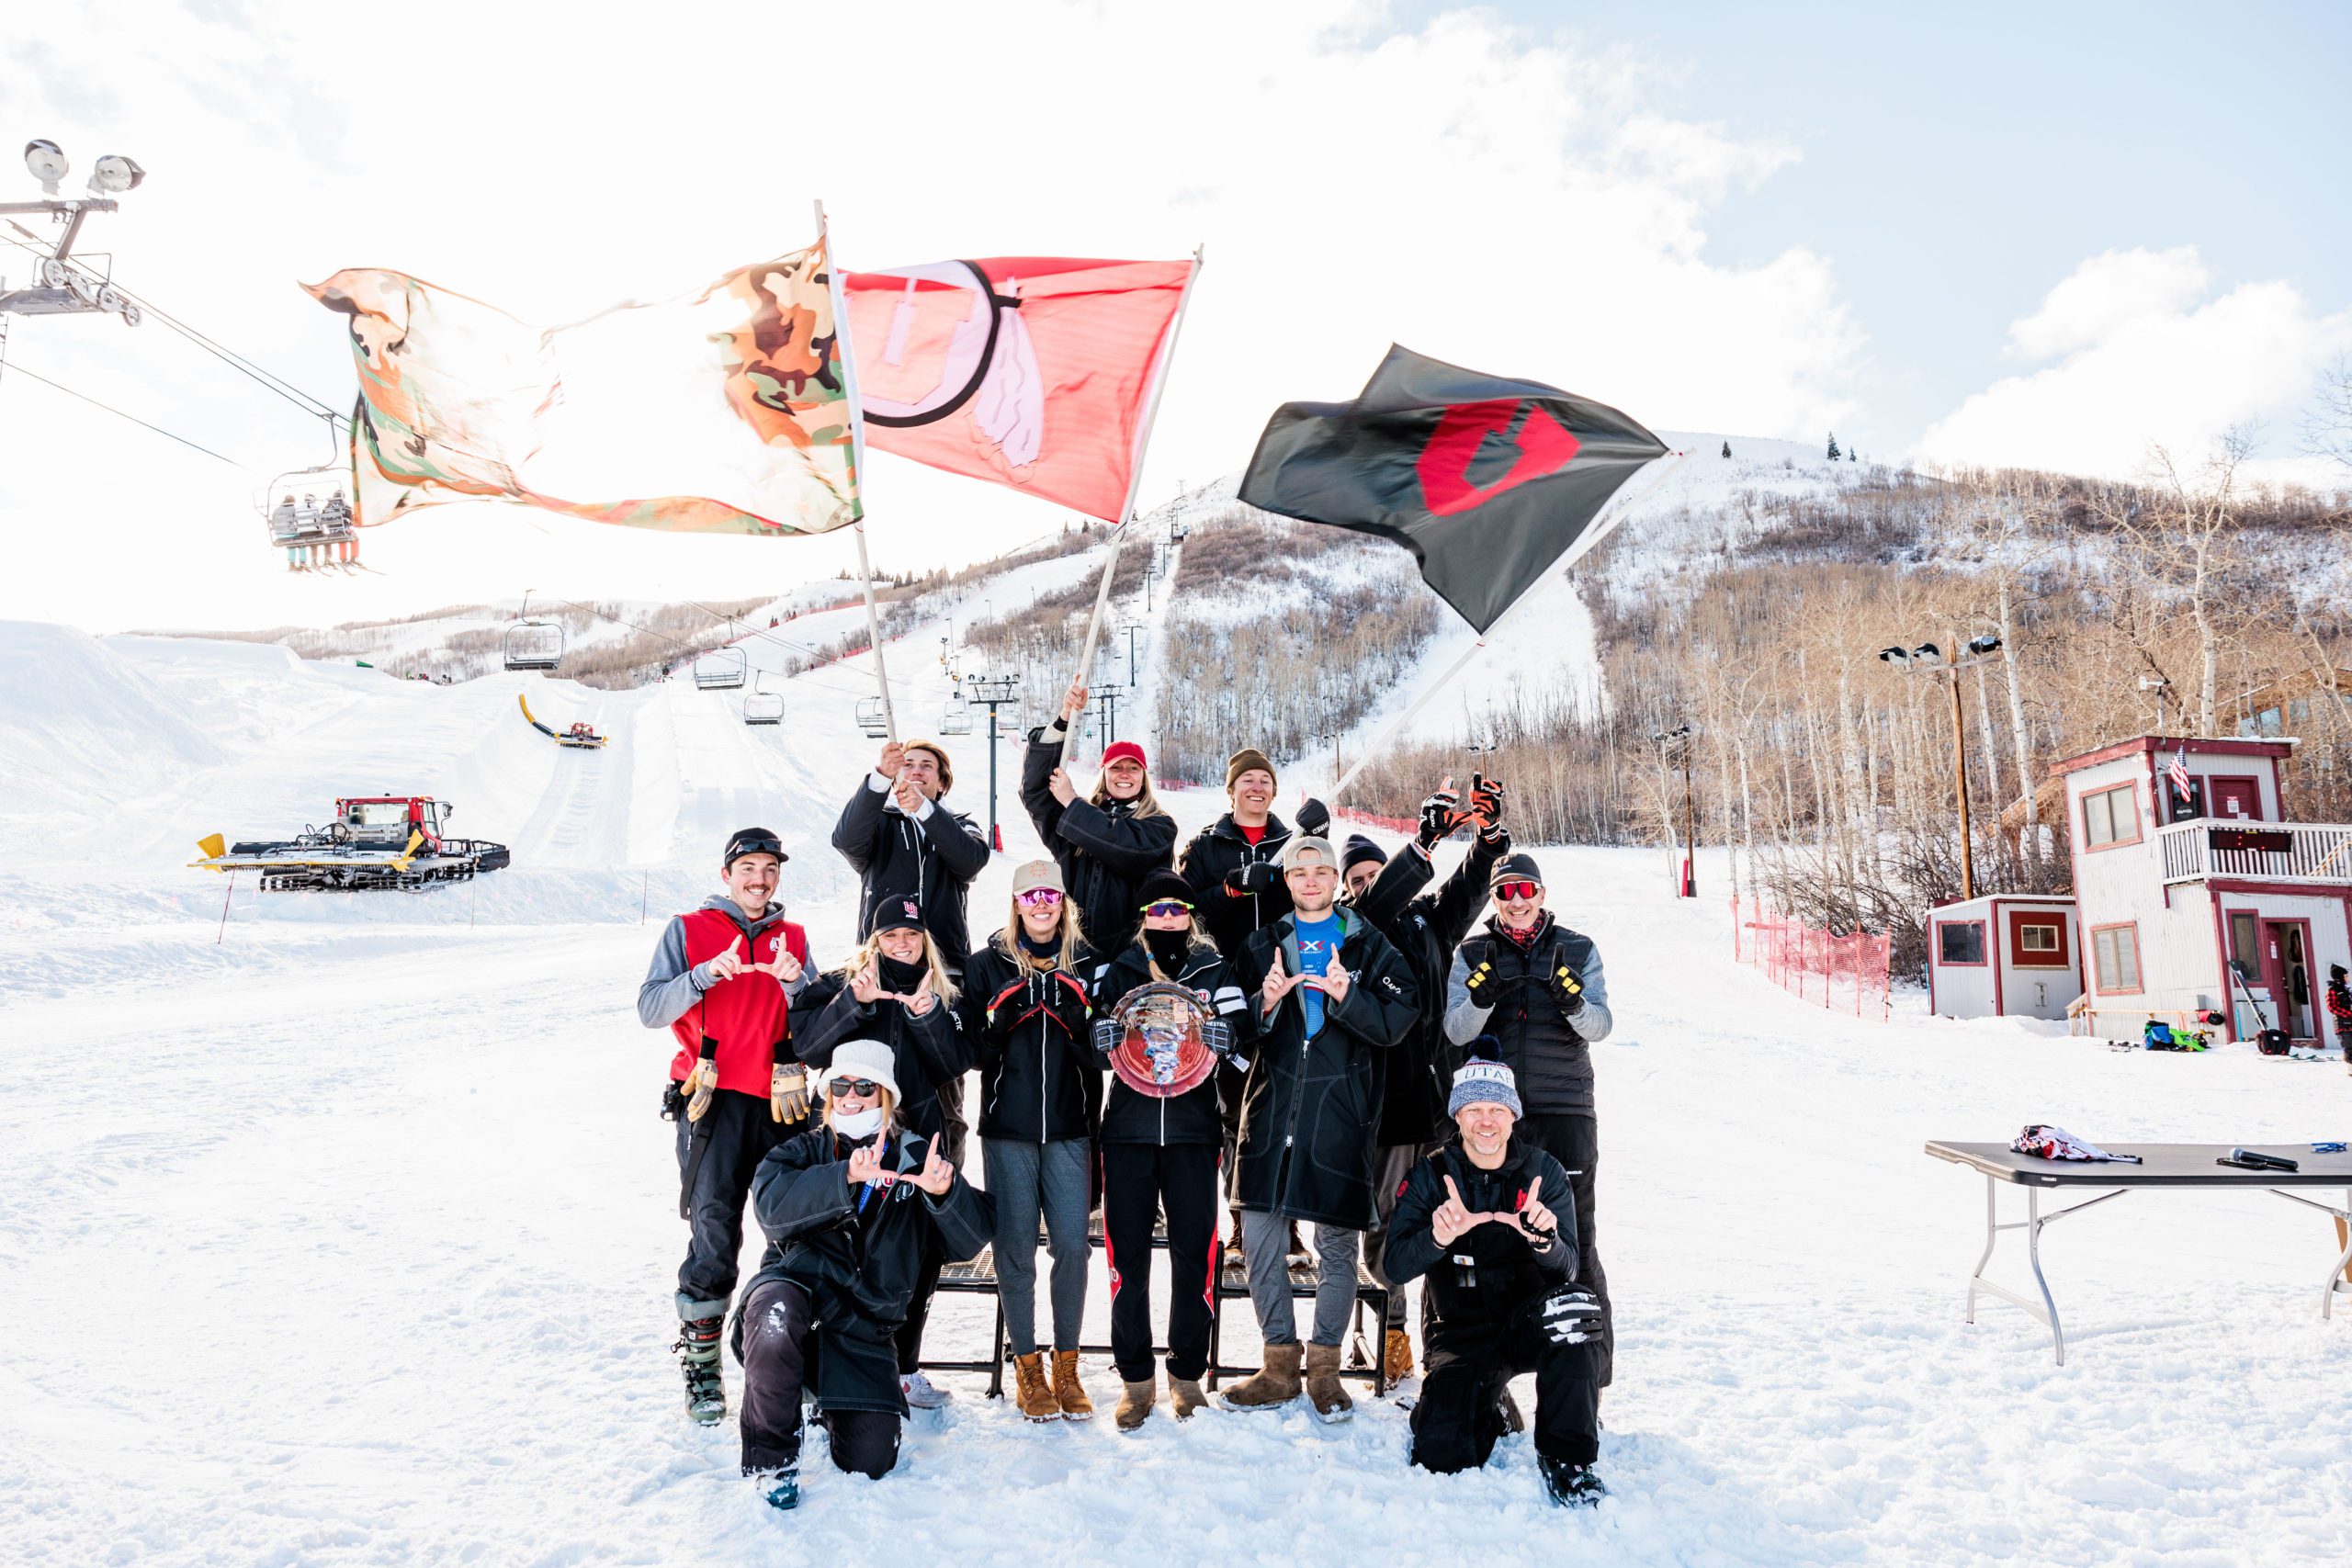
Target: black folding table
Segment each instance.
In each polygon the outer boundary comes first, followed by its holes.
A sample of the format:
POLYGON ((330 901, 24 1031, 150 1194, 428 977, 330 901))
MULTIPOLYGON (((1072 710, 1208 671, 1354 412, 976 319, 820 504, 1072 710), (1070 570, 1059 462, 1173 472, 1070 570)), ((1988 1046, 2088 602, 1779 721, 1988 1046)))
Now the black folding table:
POLYGON ((2343 1224, 2344 1249, 2332 1265, 2321 1295, 2322 1316, 2330 1317, 2336 1292, 2352 1293, 2346 1272, 2352 1266, 2352 1153, 2316 1154, 2308 1145, 2244 1145, 2236 1146, 2297 1160, 2298 1171, 2256 1170, 2216 1164, 2233 1145, 2185 1144, 2101 1145, 2109 1153, 2139 1155, 2142 1163, 2057 1161, 2016 1152, 2005 1144, 1938 1141, 1926 1144, 1928 1155, 1981 1171, 1986 1178, 1987 1219, 1984 1248, 1969 1280, 1966 1320, 1973 1324, 1976 1297, 1981 1291, 2018 1305, 2051 1329, 2057 1364, 2064 1365, 2065 1343, 2054 1300, 2040 1263, 2039 1240, 2042 1226, 2140 1189, 2261 1190, 2324 1212, 2343 1224), (2001 1231, 2025 1230, 2030 1268, 2040 1302, 1984 1278, 1984 1271, 2001 1231), (1997 1191, 2003 1183, 2024 1188, 2028 1201, 2026 1220, 1999 1222, 1997 1191), (2097 1196, 2043 1213, 2040 1193, 2044 1190, 2110 1189, 2097 1196), (2342 1209, 2283 1189, 2341 1188, 2346 1195, 2342 1209))

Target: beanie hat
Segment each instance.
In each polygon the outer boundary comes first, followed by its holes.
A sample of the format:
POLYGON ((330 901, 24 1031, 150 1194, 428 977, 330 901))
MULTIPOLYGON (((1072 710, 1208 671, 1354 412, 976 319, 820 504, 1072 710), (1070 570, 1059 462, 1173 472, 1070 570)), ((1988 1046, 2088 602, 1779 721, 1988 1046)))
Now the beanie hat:
POLYGON ((1340 863, 1335 851, 1327 838, 1299 832, 1292 834, 1284 845, 1282 855, 1282 868, 1285 873, 1306 863, 1305 856, 1320 855, 1322 864, 1337 869, 1340 863))
POLYGON ((1524 852, 1517 852, 1501 858, 1490 874, 1489 888, 1510 881, 1532 881, 1540 886, 1544 885, 1544 877, 1539 865, 1532 855, 1524 852))
POLYGON ((1182 875, 1167 867, 1159 867, 1148 874, 1138 886, 1136 897, 1136 908, 1141 908, 1156 902, 1175 901, 1190 905, 1197 903, 1197 894, 1182 875))
POLYGON ((722 857, 722 870, 730 869, 735 861, 748 854, 762 853, 772 855, 781 863, 790 858, 784 852, 777 836, 765 828, 752 827, 740 829, 729 838, 722 857))
POLYGON ((936 740, 914 739, 903 742, 902 750, 921 750, 929 753, 936 759, 940 781, 940 795, 944 797, 952 789, 953 778, 952 766, 944 746, 936 740))
POLYGON ((2346 977, 2346 970, 2344 964, 2330 964, 2330 974, 2332 978, 2342 979, 2346 977))
POLYGON ((835 1047, 830 1066, 823 1070, 818 1085, 820 1094, 828 1100, 831 1098, 831 1084, 835 1077, 863 1078, 871 1080, 888 1093, 894 1107, 903 1102, 895 1077, 895 1056, 890 1046, 876 1040, 851 1040, 835 1047))
POLYGON ((1255 748, 1244 748, 1232 754, 1228 761, 1226 776, 1226 788, 1229 794, 1236 781, 1243 773, 1255 769, 1264 771, 1270 778, 1278 778, 1273 764, 1264 752, 1255 748))
POLYGON ((1344 875, 1357 865, 1367 862, 1385 865, 1388 858, 1385 851, 1363 834, 1351 834, 1346 841, 1341 861, 1341 869, 1344 875))
POLYGON ((925 929, 920 907, 916 899, 902 893, 884 892, 876 895, 867 905, 865 929, 869 935, 894 929, 925 929))
POLYGON ((1068 892, 1060 868, 1050 858, 1026 862, 1016 869, 1013 875, 1012 892, 1016 896, 1039 888, 1049 888, 1057 892, 1068 892))
POLYGON ((1477 1055, 1481 1048, 1498 1049, 1498 1042, 1491 1035, 1478 1037, 1468 1048, 1472 1055, 1454 1074, 1448 1106, 1448 1116, 1457 1116, 1464 1108, 1474 1103, 1496 1103, 1510 1111, 1516 1119, 1525 1115, 1511 1070, 1499 1060, 1483 1059, 1477 1055))
POLYGON ((1139 768, 1148 768, 1146 754, 1138 743, 1122 739, 1108 746, 1102 754, 1101 766, 1106 769, 1114 762, 1121 760, 1131 761, 1139 768))

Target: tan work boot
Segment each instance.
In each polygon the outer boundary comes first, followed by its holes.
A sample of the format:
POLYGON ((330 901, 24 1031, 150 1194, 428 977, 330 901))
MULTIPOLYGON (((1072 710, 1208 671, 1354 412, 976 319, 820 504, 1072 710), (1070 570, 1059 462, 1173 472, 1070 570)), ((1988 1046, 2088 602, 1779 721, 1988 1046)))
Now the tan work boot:
POLYGON ((1175 1418, 1180 1421, 1185 1420, 1208 1403, 1208 1397, 1198 1380, 1175 1378, 1171 1375, 1170 1382, 1170 1405, 1175 1418))
POLYGON ((1049 1383, 1041 1351, 1013 1358, 1016 1374, 1016 1402, 1023 1415, 1031 1421, 1043 1422, 1058 1418, 1061 1414, 1060 1406, 1049 1383))
POLYGON ((1155 1377, 1136 1382, 1125 1382, 1123 1394, 1114 1411, 1114 1424, 1119 1430, 1131 1431, 1139 1428, 1149 1416, 1156 1400, 1157 1385, 1155 1377))
POLYGON ((1306 1388, 1317 1417, 1330 1424, 1351 1418, 1352 1400, 1344 1388, 1339 1374, 1340 1360, 1340 1347, 1309 1344, 1305 1348, 1306 1388))
POLYGON ((1303 1347, 1295 1343, 1265 1346, 1265 1363, 1259 1371, 1224 1391, 1223 1401, 1230 1408, 1250 1410, 1274 1408, 1296 1399, 1302 1389, 1300 1371, 1303 1347))
POLYGON ((1391 1327, 1385 1330, 1383 1360, 1384 1380, 1386 1385, 1392 1386, 1411 1376, 1414 1370, 1414 1354, 1408 1332, 1404 1328, 1391 1327))
POLYGON ((1052 1391, 1061 1416, 1069 1420, 1090 1420, 1095 1412, 1093 1404, 1078 1378, 1079 1351, 1057 1351, 1053 1353, 1052 1391))

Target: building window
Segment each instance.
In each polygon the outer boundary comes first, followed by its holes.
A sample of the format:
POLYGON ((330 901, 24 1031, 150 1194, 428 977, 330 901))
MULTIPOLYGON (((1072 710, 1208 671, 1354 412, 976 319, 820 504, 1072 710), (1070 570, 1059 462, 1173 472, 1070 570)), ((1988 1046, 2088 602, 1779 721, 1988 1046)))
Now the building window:
POLYGON ((2102 994, 2138 994, 2142 988, 2136 925, 2127 924, 2096 929, 2092 933, 2095 987, 2102 994))
POLYGON ((2258 917, 2253 911, 2231 911, 2228 918, 2231 940, 2231 961, 2239 979, 2247 984, 2260 983, 2258 917))
POLYGON ((1986 962, 1984 924, 1981 921, 1940 922, 1937 924, 1939 964, 1945 965, 1982 965, 1986 962))
POLYGON ((2141 836, 2134 785, 2127 784, 2085 794, 2082 800, 2086 847, 2094 848, 2138 842, 2141 836))

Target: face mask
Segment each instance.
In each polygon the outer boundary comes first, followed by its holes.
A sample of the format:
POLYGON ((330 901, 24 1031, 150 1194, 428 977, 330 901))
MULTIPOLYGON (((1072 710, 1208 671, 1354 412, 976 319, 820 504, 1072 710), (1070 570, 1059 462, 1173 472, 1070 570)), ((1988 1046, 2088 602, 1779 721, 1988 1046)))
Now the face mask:
POLYGON ((1148 930, 1143 933, 1147 948, 1153 960, 1164 971, 1182 965, 1189 952, 1191 936, 1185 931, 1166 931, 1148 930))
POLYGON ((836 1133, 853 1140, 861 1140, 880 1133, 884 1123, 884 1110, 877 1104, 860 1111, 837 1114, 831 1118, 836 1133))

